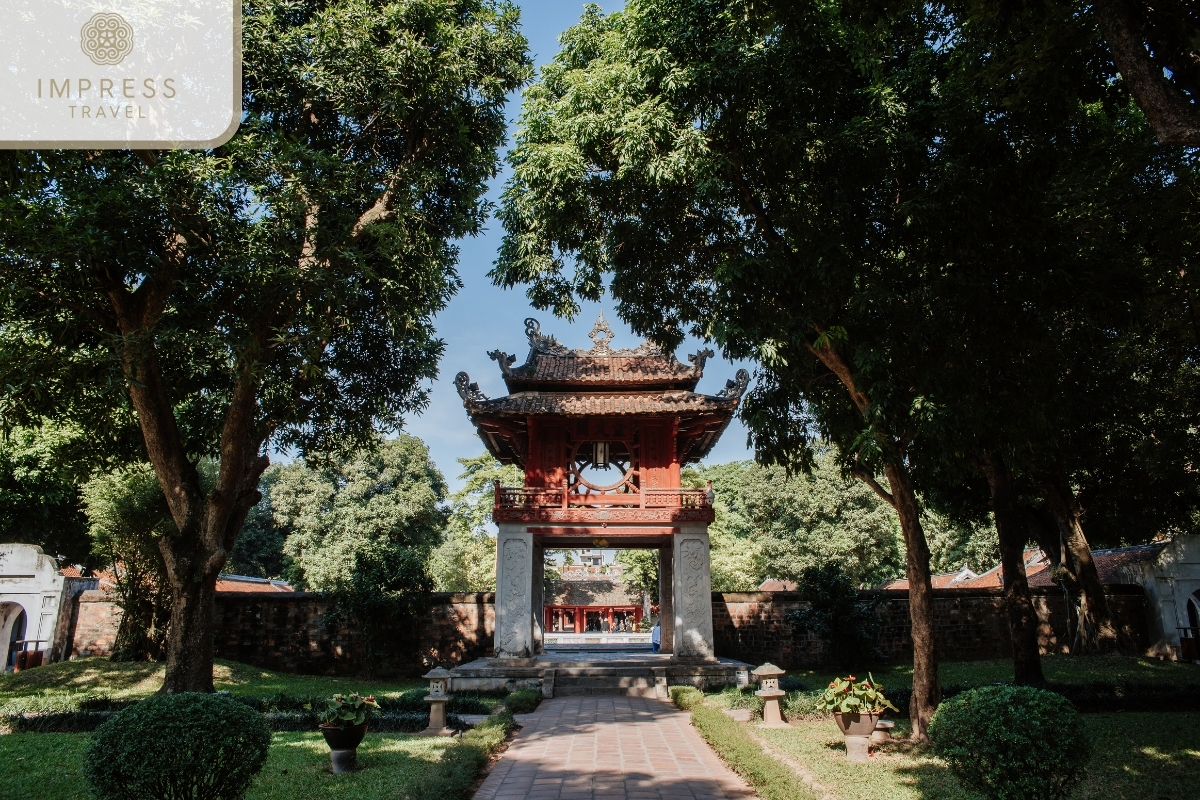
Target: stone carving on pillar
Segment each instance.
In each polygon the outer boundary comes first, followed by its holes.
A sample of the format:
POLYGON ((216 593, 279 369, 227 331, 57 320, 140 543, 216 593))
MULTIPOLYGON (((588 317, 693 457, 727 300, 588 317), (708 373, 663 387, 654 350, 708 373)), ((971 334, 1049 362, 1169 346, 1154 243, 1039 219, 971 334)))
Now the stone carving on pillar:
POLYGON ((673 549, 673 543, 659 548, 659 598, 660 612, 659 616, 660 632, 660 652, 664 654, 673 654, 675 612, 674 608, 673 549))
POLYGON ((713 634, 708 534, 704 533, 676 536, 675 588, 675 609, 674 657, 681 660, 711 660, 715 658, 713 634))
POLYGON ((499 640, 500 646, 496 655, 500 657, 528 657, 532 655, 529 628, 531 623, 529 587, 531 578, 526 569, 529 559, 529 544, 521 538, 510 538, 503 541, 501 554, 503 575, 497 600, 503 619, 499 640))

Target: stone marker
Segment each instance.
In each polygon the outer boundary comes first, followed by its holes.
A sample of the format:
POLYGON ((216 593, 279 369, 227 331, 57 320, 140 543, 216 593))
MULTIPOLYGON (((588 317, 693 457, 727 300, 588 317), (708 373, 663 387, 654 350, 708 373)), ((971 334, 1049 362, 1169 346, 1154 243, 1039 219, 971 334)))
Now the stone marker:
POLYGON ((446 725, 446 705, 451 696, 448 691, 451 674, 443 668, 437 667, 422 677, 430 680, 430 693, 424 699, 430 703, 430 723, 428 728, 419 735, 425 736, 452 736, 455 732, 446 725))
POLYGON ((782 719, 779 706, 779 699, 786 694, 779 687, 779 677, 785 674, 785 671, 769 663, 767 663, 755 669, 752 673, 760 680, 760 689, 754 693, 765 700, 762 727, 773 728, 790 728, 791 726, 782 719))

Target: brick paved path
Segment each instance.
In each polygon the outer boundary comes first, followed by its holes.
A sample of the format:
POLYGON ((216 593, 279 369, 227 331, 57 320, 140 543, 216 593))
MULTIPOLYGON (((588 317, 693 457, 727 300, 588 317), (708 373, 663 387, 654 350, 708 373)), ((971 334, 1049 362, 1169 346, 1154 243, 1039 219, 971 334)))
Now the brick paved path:
POLYGON ((536 713, 522 717, 523 728, 475 795, 475 800, 730 800, 754 800, 755 794, 719 760, 691 725, 688 714, 663 701, 630 697, 598 696, 557 698, 543 701, 536 713))

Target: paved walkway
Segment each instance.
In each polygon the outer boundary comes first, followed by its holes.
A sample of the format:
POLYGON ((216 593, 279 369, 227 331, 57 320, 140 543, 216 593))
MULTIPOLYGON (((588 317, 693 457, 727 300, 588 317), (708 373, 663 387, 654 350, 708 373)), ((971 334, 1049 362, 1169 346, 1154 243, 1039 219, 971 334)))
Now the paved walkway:
POLYGON ((755 794, 721 762, 690 724, 689 715, 660 700, 612 696, 557 698, 543 701, 536 713, 520 717, 523 728, 475 795, 475 800, 723 800, 754 800, 755 794))

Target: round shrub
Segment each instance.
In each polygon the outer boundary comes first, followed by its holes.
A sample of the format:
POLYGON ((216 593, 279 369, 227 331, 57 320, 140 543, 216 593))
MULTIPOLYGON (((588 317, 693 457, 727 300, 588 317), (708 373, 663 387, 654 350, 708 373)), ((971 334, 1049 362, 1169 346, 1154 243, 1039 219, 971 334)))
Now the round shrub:
POLYGON ((1066 797, 1070 789, 1083 778, 1089 755, 1088 743, 1082 731, 1078 713, 1065 698, 1054 693, 1025 686, 989 686, 965 692, 941 703, 928 728, 935 750, 963 784, 995 800, 1056 800, 1066 797))
POLYGON ((116 714, 96 730, 85 755, 85 774, 98 800, 236 800, 244 795, 254 775, 263 767, 272 737, 263 716, 244 704, 219 696, 195 692, 150 697, 116 714))

